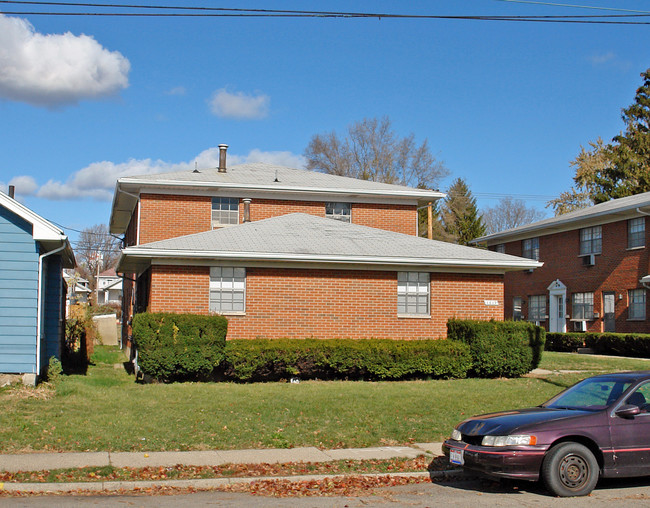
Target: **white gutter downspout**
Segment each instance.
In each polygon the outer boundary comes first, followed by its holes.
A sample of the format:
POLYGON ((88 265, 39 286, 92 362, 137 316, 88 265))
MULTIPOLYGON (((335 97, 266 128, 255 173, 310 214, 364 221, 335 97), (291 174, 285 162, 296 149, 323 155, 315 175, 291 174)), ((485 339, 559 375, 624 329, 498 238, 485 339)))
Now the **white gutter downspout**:
POLYGON ((57 249, 39 256, 38 273, 37 303, 37 340, 36 363, 36 375, 40 377, 41 365, 41 331, 42 327, 41 323, 42 313, 42 282, 43 260, 44 258, 57 253, 65 249, 66 247, 65 243, 61 247, 57 249))
MULTIPOLYGON (((636 208, 636 212, 642 215, 646 216, 650 216, 650 213, 644 212, 639 208, 636 208)), ((650 289, 650 283, 646 282, 645 283, 642 279, 638 282, 641 282, 642 286, 647 289, 650 289)))

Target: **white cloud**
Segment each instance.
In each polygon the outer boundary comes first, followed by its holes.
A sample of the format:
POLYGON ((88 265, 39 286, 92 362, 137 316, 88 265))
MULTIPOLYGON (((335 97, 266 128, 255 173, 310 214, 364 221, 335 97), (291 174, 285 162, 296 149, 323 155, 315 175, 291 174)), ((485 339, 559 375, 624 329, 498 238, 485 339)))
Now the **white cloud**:
POLYGON ((227 89, 223 88, 214 92, 210 102, 211 110, 216 116, 224 118, 247 119, 259 119, 264 118, 268 115, 270 104, 270 97, 264 94, 250 95, 240 92, 231 93, 227 89))
POLYGON ((178 86, 166 91, 165 93, 166 95, 177 96, 185 96, 187 91, 185 87, 181 86, 178 86))
MULTIPOLYGON (((91 199, 102 201, 111 201, 117 179, 125 176, 135 176, 165 172, 186 171, 194 169, 195 161, 199 168, 214 168, 218 166, 219 158, 219 149, 215 147, 203 151, 190 161, 185 162, 171 163, 159 160, 145 159, 132 159, 118 164, 108 161, 95 162, 71 175, 66 182, 50 180, 38 189, 33 189, 32 194, 44 199, 55 200, 68 200, 91 199)), ((257 162, 263 162, 297 168, 302 168, 306 165, 303 157, 286 151, 265 152, 254 148, 248 155, 242 156, 234 154, 228 154, 228 165, 257 162)))
POLYGON ((608 51, 608 52, 596 54, 592 54, 589 58, 592 64, 596 65, 600 65, 608 63, 613 61, 617 59, 616 54, 612 51, 608 51))
POLYGON ((83 99, 94 99, 111 95, 128 86, 129 61, 119 52, 106 50, 92 37, 83 34, 78 36, 68 32, 61 34, 38 34, 32 25, 24 19, 0 15, 0 97, 39 106, 53 107, 75 103, 83 99))

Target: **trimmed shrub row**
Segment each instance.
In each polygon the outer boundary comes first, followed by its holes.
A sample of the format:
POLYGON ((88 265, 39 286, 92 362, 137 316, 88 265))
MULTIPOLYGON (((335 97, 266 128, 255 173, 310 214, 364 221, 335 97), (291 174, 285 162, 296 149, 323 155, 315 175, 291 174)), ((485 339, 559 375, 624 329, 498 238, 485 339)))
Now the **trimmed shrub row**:
POLYGON ((465 344, 446 340, 387 340, 369 339, 363 340, 341 339, 258 339, 227 341, 223 371, 226 378, 239 381, 271 381, 293 377, 304 379, 362 379, 393 380, 417 377, 452 378, 464 378, 472 364, 469 349, 465 344))
POLYGON ((585 343, 586 347, 592 348, 597 354, 643 358, 650 358, 650 335, 646 334, 623 334, 609 333, 591 334, 585 334, 585 343))
POLYGON ((469 345, 473 364, 470 374, 477 377, 489 378, 500 377, 517 377, 529 372, 539 365, 544 347, 545 337, 545 329, 528 322, 456 320, 448 320, 448 339, 460 341, 469 345))
POLYGON ((169 381, 207 378, 223 360, 227 329, 227 321, 224 317, 215 315, 206 316, 202 315, 163 313, 141 313, 134 316, 132 325, 133 339, 138 352, 138 364, 143 373, 162 381, 169 381))
POLYGON ((574 332, 565 333, 547 332, 546 335, 545 351, 564 352, 575 352, 580 348, 585 347, 584 341, 587 334, 574 332))
POLYGON ((448 322, 448 340, 332 339, 266 339, 226 341, 227 320, 220 316, 160 313, 141 313, 134 317, 132 325, 134 342, 138 352, 138 364, 143 373, 161 381, 176 381, 214 377, 239 381, 271 381, 293 377, 304 379, 357 379, 390 380, 414 378, 465 378, 469 373, 478 377, 518 377, 538 366, 544 345, 544 329, 527 322, 512 322, 453 320, 448 322))
POLYGON ((594 353, 605 355, 634 357, 641 358, 650 358, 650 334, 594 333, 547 333, 546 351, 569 352, 575 352, 580 348, 585 347, 593 349, 594 353))

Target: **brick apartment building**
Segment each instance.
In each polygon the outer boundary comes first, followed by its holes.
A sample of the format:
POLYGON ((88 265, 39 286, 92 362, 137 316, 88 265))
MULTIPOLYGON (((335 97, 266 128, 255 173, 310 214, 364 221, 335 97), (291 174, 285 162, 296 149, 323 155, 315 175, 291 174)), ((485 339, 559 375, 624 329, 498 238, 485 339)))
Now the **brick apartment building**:
POLYGON ((649 333, 650 329, 647 318, 646 284, 650 283, 648 249, 647 217, 650 213, 650 192, 614 200, 570 213, 480 238, 476 242, 487 246, 490 250, 528 258, 543 262, 543 267, 528 272, 506 273, 505 278, 505 317, 538 322, 553 332, 577 331, 649 333))
MULTIPOLYGON (((449 317, 503 318, 503 276, 506 271, 531 269, 542 265, 538 261, 418 238, 418 208, 445 196, 439 192, 366 181, 258 163, 226 167, 225 146, 221 146, 220 168, 123 178, 117 181, 110 224, 111 233, 124 235, 126 245, 117 268, 125 277, 123 304, 126 318, 141 310, 224 314, 229 320, 228 338, 284 337, 353 338, 436 338, 446 335, 446 322, 449 317)), ((122 333, 129 339, 126 325, 122 333)))

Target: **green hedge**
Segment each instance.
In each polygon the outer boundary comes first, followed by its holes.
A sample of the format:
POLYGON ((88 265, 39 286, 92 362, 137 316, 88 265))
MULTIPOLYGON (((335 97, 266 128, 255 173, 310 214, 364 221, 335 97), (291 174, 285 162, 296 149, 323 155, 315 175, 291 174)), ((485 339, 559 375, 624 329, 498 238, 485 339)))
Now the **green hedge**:
POLYGON ((646 334, 628 334, 606 333, 587 333, 584 337, 586 347, 592 348, 596 354, 642 358, 650 358, 650 335, 646 334))
POLYGON ((547 332, 546 334, 545 351, 564 352, 577 352, 578 349, 585 347, 584 343, 586 335, 585 333, 573 333, 575 332, 565 333, 547 332))
POLYGON ((227 378, 238 381, 271 381, 293 377, 304 379, 373 379, 390 380, 420 377, 449 378, 464 378, 471 365, 469 349, 465 344, 447 340, 309 339, 256 339, 252 340, 232 340, 227 342, 222 372, 227 378))
POLYGON ((448 321, 448 339, 460 341, 469 345, 473 364, 470 374, 480 377, 490 378, 497 377, 517 377, 531 371, 539 365, 544 347, 545 337, 544 329, 527 322, 457 320, 453 319, 448 321))
POLYGON ((171 381, 193 379, 209 376, 223 360, 227 328, 227 320, 221 316, 212 315, 208 316, 188 314, 158 313, 141 313, 134 316, 132 325, 133 339, 138 352, 138 364, 143 373, 161 381, 171 381))

